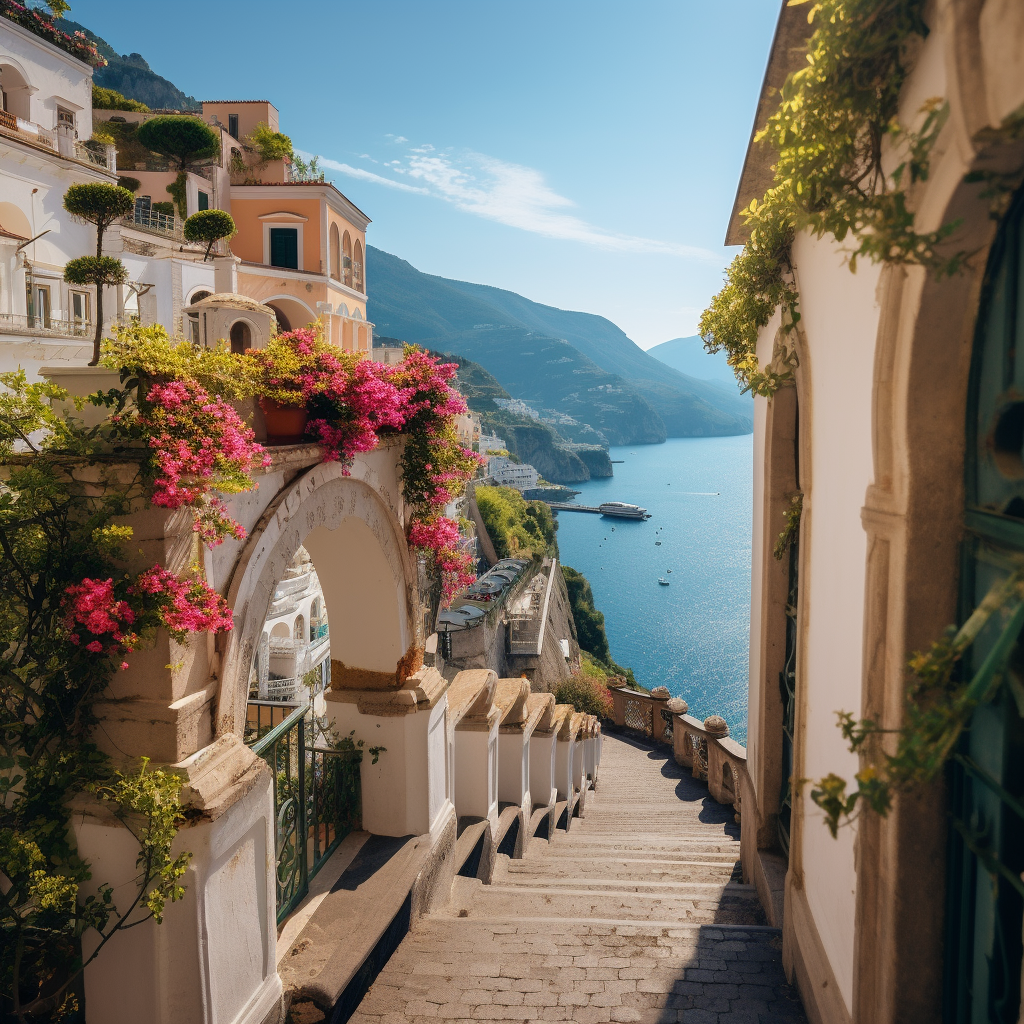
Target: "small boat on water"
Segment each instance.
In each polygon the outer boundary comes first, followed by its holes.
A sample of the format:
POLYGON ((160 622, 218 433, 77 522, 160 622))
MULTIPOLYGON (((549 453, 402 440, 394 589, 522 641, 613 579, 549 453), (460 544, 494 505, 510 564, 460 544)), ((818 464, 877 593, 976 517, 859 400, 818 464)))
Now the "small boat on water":
POLYGON ((666 586, 670 586, 670 581, 668 581, 663 577, 658 579, 659 585, 666 586))
POLYGON ((659 541, 655 541, 655 546, 661 546, 663 542, 659 541))
POLYGON ((619 502, 605 502, 598 506, 599 511, 602 515, 615 517, 635 519, 646 519, 650 517, 646 509, 634 504, 619 502))

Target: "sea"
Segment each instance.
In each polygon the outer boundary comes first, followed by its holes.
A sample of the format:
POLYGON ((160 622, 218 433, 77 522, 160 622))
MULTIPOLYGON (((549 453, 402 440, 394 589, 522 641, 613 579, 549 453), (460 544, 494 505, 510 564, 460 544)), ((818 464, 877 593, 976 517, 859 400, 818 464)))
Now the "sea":
POLYGON ((691 714, 701 719, 713 714, 723 715, 735 740, 746 742, 752 515, 752 435, 717 438, 674 438, 663 444, 611 447, 614 476, 573 485, 581 491, 575 503, 594 506, 613 500, 643 505, 652 516, 647 521, 630 521, 577 512, 558 512, 558 543, 563 563, 583 573, 592 584, 597 608, 603 612, 612 658, 633 670, 638 682, 649 688, 662 684, 689 703, 691 714))

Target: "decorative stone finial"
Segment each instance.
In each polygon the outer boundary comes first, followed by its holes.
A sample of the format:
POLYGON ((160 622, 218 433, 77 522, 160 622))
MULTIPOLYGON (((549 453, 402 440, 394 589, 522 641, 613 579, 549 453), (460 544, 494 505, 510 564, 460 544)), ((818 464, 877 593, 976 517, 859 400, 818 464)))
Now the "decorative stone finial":
POLYGON ((720 738, 728 735, 729 731, 726 721, 720 715, 712 715, 705 719, 704 724, 705 731, 711 736, 720 738))
POLYGON ((669 700, 667 706, 668 710, 674 713, 682 714, 686 714, 689 709, 688 703, 681 698, 676 697, 669 700))
POLYGON ((666 699, 671 696, 667 687, 663 685, 652 688, 650 692, 650 696, 656 699, 666 699))

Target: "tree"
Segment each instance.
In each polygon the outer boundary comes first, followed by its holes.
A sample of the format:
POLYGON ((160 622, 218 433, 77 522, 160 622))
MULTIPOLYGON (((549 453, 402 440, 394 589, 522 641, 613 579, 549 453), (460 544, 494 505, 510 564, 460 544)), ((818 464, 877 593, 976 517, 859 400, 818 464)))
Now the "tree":
POLYGON ((204 256, 204 262, 208 259, 213 246, 218 240, 232 236, 236 230, 235 224, 231 216, 225 211, 214 209, 197 211, 184 222, 184 236, 187 241, 194 242, 207 242, 207 250, 204 256))
POLYGON ((91 284, 96 286, 96 318, 93 357, 88 365, 97 365, 100 357, 100 346, 103 327, 103 287, 124 283, 127 279, 127 270, 119 259, 103 256, 103 238, 105 230, 118 219, 126 215, 134 209, 134 196, 127 188, 103 183, 73 184, 64 195, 63 206, 68 213, 95 225, 97 230, 96 255, 72 260, 65 266, 64 279, 71 284, 84 285, 91 284))
POLYGON ((260 121, 244 141, 249 148, 257 153, 259 166, 263 166, 276 160, 291 159, 293 155, 292 144, 289 136, 271 129, 267 123, 260 121))
POLYGON ((137 131, 137 140, 148 149, 172 159, 181 171, 185 171, 198 162, 218 156, 220 151, 220 141, 218 133, 196 117, 185 115, 161 115, 145 121, 137 131))

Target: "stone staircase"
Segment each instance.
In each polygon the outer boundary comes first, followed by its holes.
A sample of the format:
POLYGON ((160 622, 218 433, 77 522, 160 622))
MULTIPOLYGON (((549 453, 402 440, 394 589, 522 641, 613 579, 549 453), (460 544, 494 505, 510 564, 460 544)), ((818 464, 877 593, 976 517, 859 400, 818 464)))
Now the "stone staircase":
POLYGON ((568 831, 557 830, 550 842, 532 839, 522 860, 499 857, 488 885, 478 878, 456 878, 450 906, 417 922, 352 1017, 359 1024, 393 1024, 416 1020, 573 1020, 585 1024, 614 1021, 756 1024, 806 1021, 798 1000, 782 974, 780 933, 764 924, 764 915, 752 886, 741 884, 739 868, 739 829, 732 809, 712 801, 706 787, 665 753, 616 736, 605 735, 597 792, 586 802, 585 817, 572 819, 568 831))

